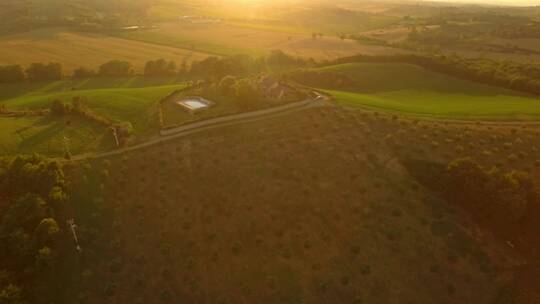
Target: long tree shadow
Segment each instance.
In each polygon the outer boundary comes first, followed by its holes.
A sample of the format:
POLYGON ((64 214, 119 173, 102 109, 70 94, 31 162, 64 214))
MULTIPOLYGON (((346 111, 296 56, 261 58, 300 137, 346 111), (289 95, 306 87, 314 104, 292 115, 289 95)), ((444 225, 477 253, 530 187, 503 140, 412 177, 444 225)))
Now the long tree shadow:
POLYGON ((65 128, 65 122, 61 120, 54 121, 56 120, 47 117, 37 121, 33 126, 39 126, 42 130, 27 137, 22 140, 19 146, 20 150, 32 152, 39 151, 45 151, 43 145, 47 145, 46 151, 53 150, 61 150, 62 148, 55 149, 50 145, 54 145, 58 143, 53 143, 54 138, 65 128), (48 127, 41 128, 46 125, 48 127))

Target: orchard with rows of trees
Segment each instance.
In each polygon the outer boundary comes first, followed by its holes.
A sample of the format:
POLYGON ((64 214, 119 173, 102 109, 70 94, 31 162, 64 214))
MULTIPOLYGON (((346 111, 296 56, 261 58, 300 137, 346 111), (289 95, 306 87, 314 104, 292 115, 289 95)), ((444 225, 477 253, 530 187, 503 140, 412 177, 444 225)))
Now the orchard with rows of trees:
MULTIPOLYGON (((315 65, 314 60, 305 60, 288 55, 279 50, 273 50, 267 57, 254 58, 247 55, 238 55, 226 57, 219 57, 211 56, 199 61, 193 61, 189 66, 185 61, 179 66, 173 61, 168 61, 164 59, 150 60, 145 65, 143 75, 147 77, 165 77, 176 76, 197 78, 207 80, 218 80, 227 75, 242 75, 266 70, 267 66, 298 66, 315 65)), ((14 83, 27 81, 32 82, 61 80, 63 77, 61 64, 57 63, 33 63, 26 70, 19 65, 12 65, 0 66, 0 83, 14 83)), ((86 67, 79 67, 72 72, 71 79, 81 79, 95 77, 130 77, 136 75, 133 65, 129 61, 117 60, 111 60, 100 65, 97 71, 86 67)))

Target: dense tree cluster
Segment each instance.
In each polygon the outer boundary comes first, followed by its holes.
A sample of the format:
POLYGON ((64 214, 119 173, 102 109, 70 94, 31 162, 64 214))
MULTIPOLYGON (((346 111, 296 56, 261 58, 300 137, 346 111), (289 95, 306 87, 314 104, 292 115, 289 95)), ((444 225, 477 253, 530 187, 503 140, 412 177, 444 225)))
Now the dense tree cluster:
POLYGON ((453 201, 462 204, 466 204, 467 208, 487 219, 493 220, 499 223, 514 224, 522 220, 535 204, 537 199, 532 179, 528 173, 517 171, 505 173, 496 168, 489 170, 484 169, 478 164, 469 158, 465 158, 456 160, 448 165, 446 170, 447 180, 446 194, 453 201))
POLYGON ((280 50, 272 50, 268 56, 266 58, 266 63, 270 66, 303 66, 309 63, 307 61, 303 59, 294 57, 287 54, 280 50))
POLYGON ((237 104, 238 107, 243 110, 248 110, 257 108, 262 104, 263 98, 257 86, 257 84, 254 78, 240 78, 230 75, 225 75, 222 79, 210 82, 205 82, 197 87, 194 91, 190 91, 190 94, 193 94, 205 96, 211 99, 216 99, 215 95, 228 97, 237 104))
POLYGON ((152 60, 147 62, 144 69, 144 76, 171 76, 177 73, 176 63, 173 61, 167 61, 164 59, 160 59, 156 60, 152 60))
POLYGON ((131 63, 126 61, 116 60, 112 60, 100 65, 98 75, 108 77, 127 77, 133 75, 133 69, 131 63))
POLYGON ((39 296, 38 290, 44 290, 54 279, 55 269, 62 254, 62 250, 59 243, 63 236, 61 223, 65 222, 68 199, 66 191, 66 181, 60 164, 36 155, 31 156, 19 156, 11 160, 0 160, 0 190, 2 202, 0 206, 0 242, 2 246, 0 252, 0 303, 29 303, 33 302, 29 295, 39 296))
POLYGON ((26 77, 23 70, 21 66, 17 65, 9 65, 7 66, 0 66, 0 83, 20 82, 24 81, 26 77))
POLYGON ((264 61, 255 59, 246 55, 235 55, 237 56, 224 57, 220 58, 211 56, 199 61, 192 62, 188 72, 190 76, 201 78, 208 80, 218 80, 227 75, 237 75, 235 76, 243 75, 249 72, 256 72, 264 69, 264 61))
POLYGON ((370 56, 358 55, 339 59, 331 63, 334 64, 356 62, 391 62, 415 64, 430 70, 450 75, 455 77, 516 90, 533 94, 540 95, 540 65, 526 64, 504 61, 498 61, 487 59, 482 59, 464 58, 456 56, 440 56, 406 55, 370 56))
POLYGON ((29 81, 49 81, 60 80, 62 77, 62 66, 58 63, 51 63, 47 64, 39 63, 32 63, 26 70, 26 74, 29 81))
POLYGON ((25 70, 19 65, 14 65, 0 66, 0 83, 9 83, 22 82, 26 80, 34 82, 37 81, 51 81, 58 80, 62 78, 62 66, 58 63, 51 63, 47 64, 39 63, 33 63, 25 70))

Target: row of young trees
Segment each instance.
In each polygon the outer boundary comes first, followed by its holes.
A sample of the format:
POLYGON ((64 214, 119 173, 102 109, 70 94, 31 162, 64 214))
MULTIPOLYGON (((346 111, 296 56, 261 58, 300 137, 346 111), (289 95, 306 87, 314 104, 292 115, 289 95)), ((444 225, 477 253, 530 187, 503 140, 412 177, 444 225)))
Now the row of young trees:
MULTIPOLYGON (((242 75, 251 72, 260 72, 270 66, 303 66, 316 63, 312 60, 304 60, 290 56, 281 51, 272 51, 267 57, 254 58, 247 55, 240 55, 225 57, 219 57, 211 56, 199 61, 193 61, 189 66, 185 61, 179 66, 173 61, 168 61, 164 59, 150 60, 145 65, 143 75, 148 77, 163 76, 180 76, 200 78, 208 80, 216 80, 228 75, 242 75)), ((25 70, 19 65, 0 66, 0 83, 11 83, 27 81, 51 81, 63 79, 62 66, 58 63, 43 64, 39 63, 33 63, 25 70)), ((135 74, 133 66, 130 62, 121 60, 111 60, 99 66, 98 71, 84 67, 80 67, 74 70, 71 77, 77 79, 95 77, 129 77, 135 74)))
POLYGON ((438 56, 416 55, 406 54, 408 55, 370 56, 361 55, 342 58, 332 62, 331 64, 335 64, 357 62, 383 62, 408 63, 418 65, 430 70, 450 75, 459 78, 465 79, 495 86, 499 86, 532 94, 540 95, 540 64, 525 64, 514 62, 487 59, 465 58, 457 56, 438 56))
POLYGON ((2 204, 0 204, 0 303, 18 304, 23 303, 32 303, 32 296, 44 296, 37 291, 44 290, 49 290, 56 280, 55 275, 57 266, 62 256, 62 248, 59 244, 64 234, 61 223, 65 222, 68 199, 66 191, 66 182, 62 168, 60 164, 37 155, 31 156, 19 156, 11 160, 0 159, 0 189, 2 204))
MULTIPOLYGON (((42 63, 32 63, 27 69, 23 69, 20 65, 14 65, 0 66, 0 83, 12 83, 28 81, 32 82, 43 81, 54 81, 63 79, 62 66, 58 63, 50 63, 46 64, 42 63)), ((75 78, 85 78, 97 76, 119 77, 133 75, 133 70, 131 65, 129 62, 116 60, 112 60, 101 65, 98 72, 82 67, 74 70, 72 77, 75 78)))

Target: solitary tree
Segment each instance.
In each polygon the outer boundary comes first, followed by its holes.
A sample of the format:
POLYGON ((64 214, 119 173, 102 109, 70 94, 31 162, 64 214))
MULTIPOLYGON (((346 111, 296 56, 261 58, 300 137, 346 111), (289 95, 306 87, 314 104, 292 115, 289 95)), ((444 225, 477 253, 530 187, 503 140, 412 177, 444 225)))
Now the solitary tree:
POLYGON ((44 218, 37 227, 35 233, 40 243, 45 244, 53 243, 55 240, 57 236, 60 231, 60 229, 55 219, 51 218, 44 218))

